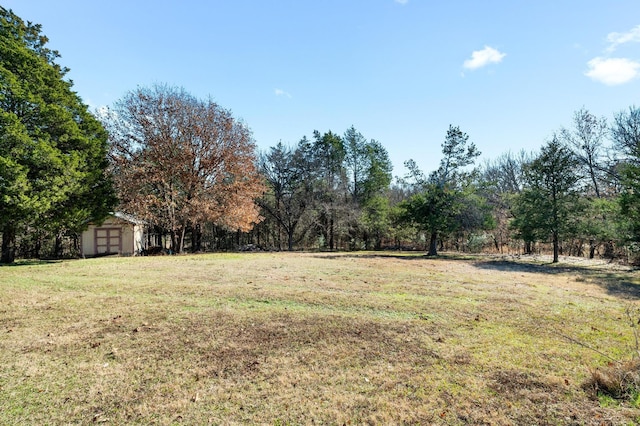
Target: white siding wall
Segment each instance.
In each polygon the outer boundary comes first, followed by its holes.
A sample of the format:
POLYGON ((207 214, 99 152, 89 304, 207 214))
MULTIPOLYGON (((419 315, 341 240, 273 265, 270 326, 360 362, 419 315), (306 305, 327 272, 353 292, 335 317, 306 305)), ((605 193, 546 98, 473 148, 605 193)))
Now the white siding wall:
POLYGON ((134 224, 130 222, 113 217, 108 217, 100 227, 92 224, 82 233, 82 254, 85 256, 94 256, 108 250, 110 252, 118 252, 119 254, 127 256, 139 254, 144 247, 144 226, 134 224), (118 235, 120 244, 117 248, 112 245, 116 240, 118 235), (96 240, 96 229, 98 229, 99 235, 97 242, 96 240), (98 244, 98 252, 96 252, 96 241, 98 244))

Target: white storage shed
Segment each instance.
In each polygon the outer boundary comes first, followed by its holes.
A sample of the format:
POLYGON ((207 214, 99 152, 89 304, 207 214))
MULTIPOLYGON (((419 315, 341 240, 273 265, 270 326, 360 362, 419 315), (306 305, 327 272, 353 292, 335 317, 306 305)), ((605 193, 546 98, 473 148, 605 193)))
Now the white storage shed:
POLYGON ((106 218, 102 224, 90 224, 87 230, 82 233, 82 255, 88 257, 112 254, 117 254, 125 256, 137 255, 141 254, 146 247, 146 227, 144 222, 124 213, 117 212, 106 218))

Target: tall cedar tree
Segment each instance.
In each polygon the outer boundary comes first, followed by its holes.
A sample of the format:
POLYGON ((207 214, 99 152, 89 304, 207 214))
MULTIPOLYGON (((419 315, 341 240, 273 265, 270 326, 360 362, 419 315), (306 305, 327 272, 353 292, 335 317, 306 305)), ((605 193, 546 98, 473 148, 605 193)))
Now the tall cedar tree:
POLYGON ((541 149, 540 154, 525 169, 525 187, 519 196, 514 211, 514 225, 528 238, 537 238, 542 239, 551 238, 553 246, 553 262, 558 263, 560 243, 564 237, 571 235, 576 229, 583 205, 579 197, 578 184, 581 178, 579 172, 579 163, 573 152, 564 145, 555 137, 541 149))
POLYGON ((72 82, 64 79, 68 70, 59 66, 55 61, 59 57, 58 53, 46 47, 48 40, 41 32, 41 26, 25 22, 9 10, 0 7, 0 227, 2 234, 2 246, 1 263, 14 262, 16 236, 30 228, 46 228, 58 236, 66 232, 79 232, 91 220, 101 221, 116 203, 111 183, 104 172, 107 166, 107 133, 72 89, 72 82))
POLYGON ((266 190, 257 171, 255 147, 250 130, 242 123, 234 119, 229 111, 222 108, 210 100, 204 101, 195 98, 182 89, 163 85, 155 85, 149 88, 140 88, 127 94, 102 118, 110 134, 110 158, 115 182, 122 210, 169 231, 172 251, 182 252, 186 231, 208 222, 234 230, 248 231, 261 219, 255 200, 266 190))

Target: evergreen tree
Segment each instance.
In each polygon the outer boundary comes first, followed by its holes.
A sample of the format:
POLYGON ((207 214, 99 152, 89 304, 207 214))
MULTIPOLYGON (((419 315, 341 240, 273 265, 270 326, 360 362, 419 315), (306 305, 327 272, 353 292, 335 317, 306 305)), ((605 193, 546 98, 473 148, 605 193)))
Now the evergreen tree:
POLYGON ((551 238, 553 246, 553 263, 558 262, 559 251, 562 238, 575 234, 578 228, 578 220, 584 207, 579 196, 579 184, 581 177, 579 173, 579 163, 575 155, 555 137, 543 147, 540 153, 525 170, 525 179, 526 185, 518 200, 518 207, 514 209, 516 218, 516 225, 525 239, 544 238, 551 238))
POLYGON ((101 221, 116 202, 110 181, 104 172, 107 166, 107 133, 72 89, 72 82, 65 79, 67 70, 54 62, 60 55, 47 47, 48 40, 41 32, 41 26, 25 22, 9 10, 0 6, 0 200, 0 229, 2 233, 2 247, 1 262, 10 263, 15 259, 15 238, 30 227, 45 227, 58 236, 66 232, 79 232, 89 220, 101 221))
MULTIPOLYGON (((475 202, 465 199, 473 193, 471 174, 465 168, 474 164, 475 160, 480 154, 474 143, 468 143, 469 136, 457 127, 449 126, 442 148, 443 157, 437 170, 433 172, 425 182, 416 182, 422 190, 401 205, 404 211, 405 220, 415 223, 423 230, 429 233, 429 244, 428 255, 433 256, 437 255, 437 243, 439 238, 456 230, 462 225, 459 220, 465 213, 466 207, 472 207, 477 211, 484 210, 477 207, 475 202)), ((409 161, 408 165, 414 167, 410 171, 412 175, 419 178, 424 176, 415 166, 415 162, 409 161)), ((474 219, 474 223, 485 221, 474 219)))
POLYGON ((631 233, 631 239, 636 242, 640 241, 640 108, 634 106, 625 111, 616 114, 614 123, 611 129, 611 133, 614 145, 617 150, 621 155, 619 168, 620 172, 621 184, 623 191, 620 200, 622 212, 630 221, 631 233))
POLYGON ((333 250, 336 245, 336 236, 342 217, 341 213, 345 208, 345 195, 347 191, 347 179, 345 167, 345 149, 343 139, 338 135, 330 131, 322 134, 316 130, 314 134, 314 140, 312 145, 310 165, 315 171, 316 180, 314 191, 314 196, 316 215, 316 225, 317 231, 324 241, 324 247, 333 250))

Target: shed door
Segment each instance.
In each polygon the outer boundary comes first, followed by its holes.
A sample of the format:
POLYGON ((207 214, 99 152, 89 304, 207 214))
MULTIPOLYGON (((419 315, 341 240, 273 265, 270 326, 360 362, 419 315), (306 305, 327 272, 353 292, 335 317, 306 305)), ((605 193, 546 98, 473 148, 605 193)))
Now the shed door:
POLYGON ((121 236, 121 228, 96 228, 95 231, 96 254, 119 253, 121 252, 122 239, 121 236))

